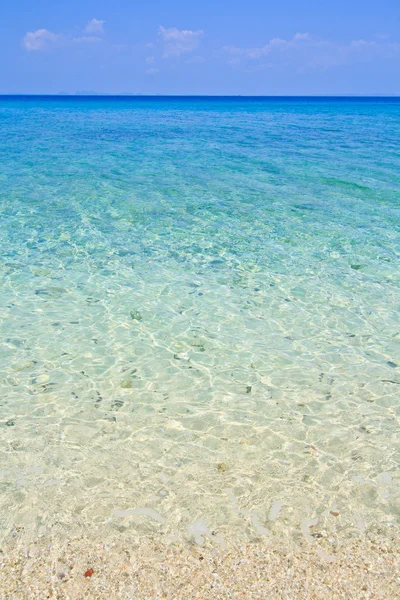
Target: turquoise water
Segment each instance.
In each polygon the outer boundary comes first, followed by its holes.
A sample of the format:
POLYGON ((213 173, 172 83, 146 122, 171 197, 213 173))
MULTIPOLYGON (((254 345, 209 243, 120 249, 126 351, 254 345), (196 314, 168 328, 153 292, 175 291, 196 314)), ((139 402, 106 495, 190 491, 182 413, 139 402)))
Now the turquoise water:
POLYGON ((1 208, 0 339, 0 496, 1 538, 23 531, 30 536, 100 531, 104 537, 116 531, 224 545, 234 538, 246 540, 270 535, 309 536, 310 524, 336 537, 358 535, 376 523, 395 525, 399 516, 400 272, 400 100, 323 99, 5 98, 0 99, 0 204, 1 208))

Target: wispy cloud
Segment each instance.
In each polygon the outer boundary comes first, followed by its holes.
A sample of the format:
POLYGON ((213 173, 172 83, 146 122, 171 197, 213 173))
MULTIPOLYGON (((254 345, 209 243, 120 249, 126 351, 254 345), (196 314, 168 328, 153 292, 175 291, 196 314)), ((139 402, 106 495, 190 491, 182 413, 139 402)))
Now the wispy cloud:
POLYGON ((188 58, 185 62, 188 64, 200 64, 205 62, 205 58, 203 56, 195 55, 195 56, 188 58))
POLYGON ((298 33, 288 40, 278 38, 274 38, 268 41, 264 46, 248 48, 238 47, 227 47, 223 48, 224 53, 229 56, 228 62, 236 67, 242 64, 256 63, 268 56, 268 66, 271 67, 275 64, 281 64, 283 59, 288 63, 297 65, 298 70, 306 70, 310 68, 319 68, 323 69, 355 62, 372 60, 377 57, 390 58, 400 54, 400 44, 386 41, 376 42, 378 41, 355 40, 345 43, 326 40, 314 37, 307 33, 298 33))
POLYGON ((177 57, 182 54, 191 52, 197 48, 204 33, 202 30, 198 30, 194 31, 190 30, 180 30, 176 28, 166 28, 160 25, 159 32, 164 44, 164 58, 177 57))
POLYGON ((85 28, 85 33, 94 34, 100 35, 104 33, 104 25, 105 21, 103 20, 99 20, 95 18, 92 18, 87 24, 85 28))
POLYGON ((105 41, 101 38, 97 36, 80 36, 76 37, 66 38, 67 39, 67 43, 69 42, 74 44, 77 43, 77 44, 82 43, 96 43, 105 41))
POLYGON ((369 62, 375 59, 389 59, 400 56, 400 43, 368 41, 361 39, 359 40, 353 40, 347 43, 336 43, 328 41, 321 41, 316 47, 319 52, 310 52, 308 57, 309 59, 304 66, 305 69, 314 67, 324 69, 350 64, 364 62, 369 62))
POLYGON ((245 48, 237 47, 225 47, 224 51, 234 57, 252 59, 258 59, 266 56, 275 50, 281 51, 291 49, 306 41, 310 41, 310 35, 307 33, 296 33, 291 39, 287 40, 279 38, 274 38, 269 41, 262 47, 245 48))
POLYGON ((76 37, 71 36, 60 33, 55 33, 45 29, 39 29, 33 32, 27 32, 22 41, 22 45, 28 52, 45 51, 70 45, 103 42, 102 38, 93 35, 89 36, 84 35, 76 37))

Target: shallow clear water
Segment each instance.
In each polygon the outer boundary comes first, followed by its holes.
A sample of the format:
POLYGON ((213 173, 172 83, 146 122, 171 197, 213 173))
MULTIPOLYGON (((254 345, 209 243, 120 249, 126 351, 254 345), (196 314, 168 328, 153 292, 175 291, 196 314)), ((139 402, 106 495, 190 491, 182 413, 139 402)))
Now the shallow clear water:
POLYGON ((249 539, 270 534, 308 534, 309 519, 318 518, 318 526, 348 537, 375 523, 395 524, 399 516, 400 274, 400 101, 312 100, 47 98, 0 99, 0 170, 1 242, 0 297, 1 340, 0 347, 0 508, 2 537, 19 530, 42 536, 54 531, 67 535, 97 527, 106 532, 158 533, 168 539, 209 539, 217 545, 234 538, 249 539))

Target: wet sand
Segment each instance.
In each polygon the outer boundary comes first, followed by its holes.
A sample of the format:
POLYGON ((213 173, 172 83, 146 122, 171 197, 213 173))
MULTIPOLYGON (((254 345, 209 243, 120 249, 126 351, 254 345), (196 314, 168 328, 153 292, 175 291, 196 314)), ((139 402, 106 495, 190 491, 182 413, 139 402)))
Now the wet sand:
POLYGON ((200 547, 189 543, 172 545, 151 538, 139 540, 125 536, 108 539, 106 543, 77 537, 69 540, 38 540, 27 545, 17 537, 1 546, 0 597, 4 600, 27 600, 51 598, 59 600, 168 599, 283 599, 392 599, 400 597, 400 560, 398 531, 377 529, 360 538, 342 542, 335 548, 322 538, 318 538, 314 543, 301 539, 291 542, 281 540, 259 541, 222 550, 209 546, 200 547))

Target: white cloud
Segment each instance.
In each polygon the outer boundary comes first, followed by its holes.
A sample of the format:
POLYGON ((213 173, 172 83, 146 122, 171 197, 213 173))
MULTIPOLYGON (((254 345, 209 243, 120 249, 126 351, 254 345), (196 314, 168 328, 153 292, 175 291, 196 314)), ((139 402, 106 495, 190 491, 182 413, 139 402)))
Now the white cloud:
POLYGON ((159 33, 164 43, 164 58, 179 56, 184 53, 191 52, 198 47, 201 38, 205 33, 201 30, 194 31, 190 30, 179 30, 176 28, 166 28, 160 25, 159 29, 159 33))
POLYGON ((159 72, 159 69, 155 68, 150 68, 146 70, 146 74, 154 74, 159 72))
POLYGON ((22 43, 26 50, 33 51, 44 50, 60 41, 60 35, 49 31, 45 29, 39 29, 34 32, 27 32, 24 38, 22 43))
POLYGON ((147 58, 146 56, 146 60, 145 58, 147 64, 154 64, 156 59, 155 58, 154 56, 148 56, 147 58))
POLYGON ((104 33, 104 25, 105 21, 103 20, 99 20, 95 18, 92 18, 87 24, 85 28, 85 33, 94 34, 98 34, 100 35, 104 33))

